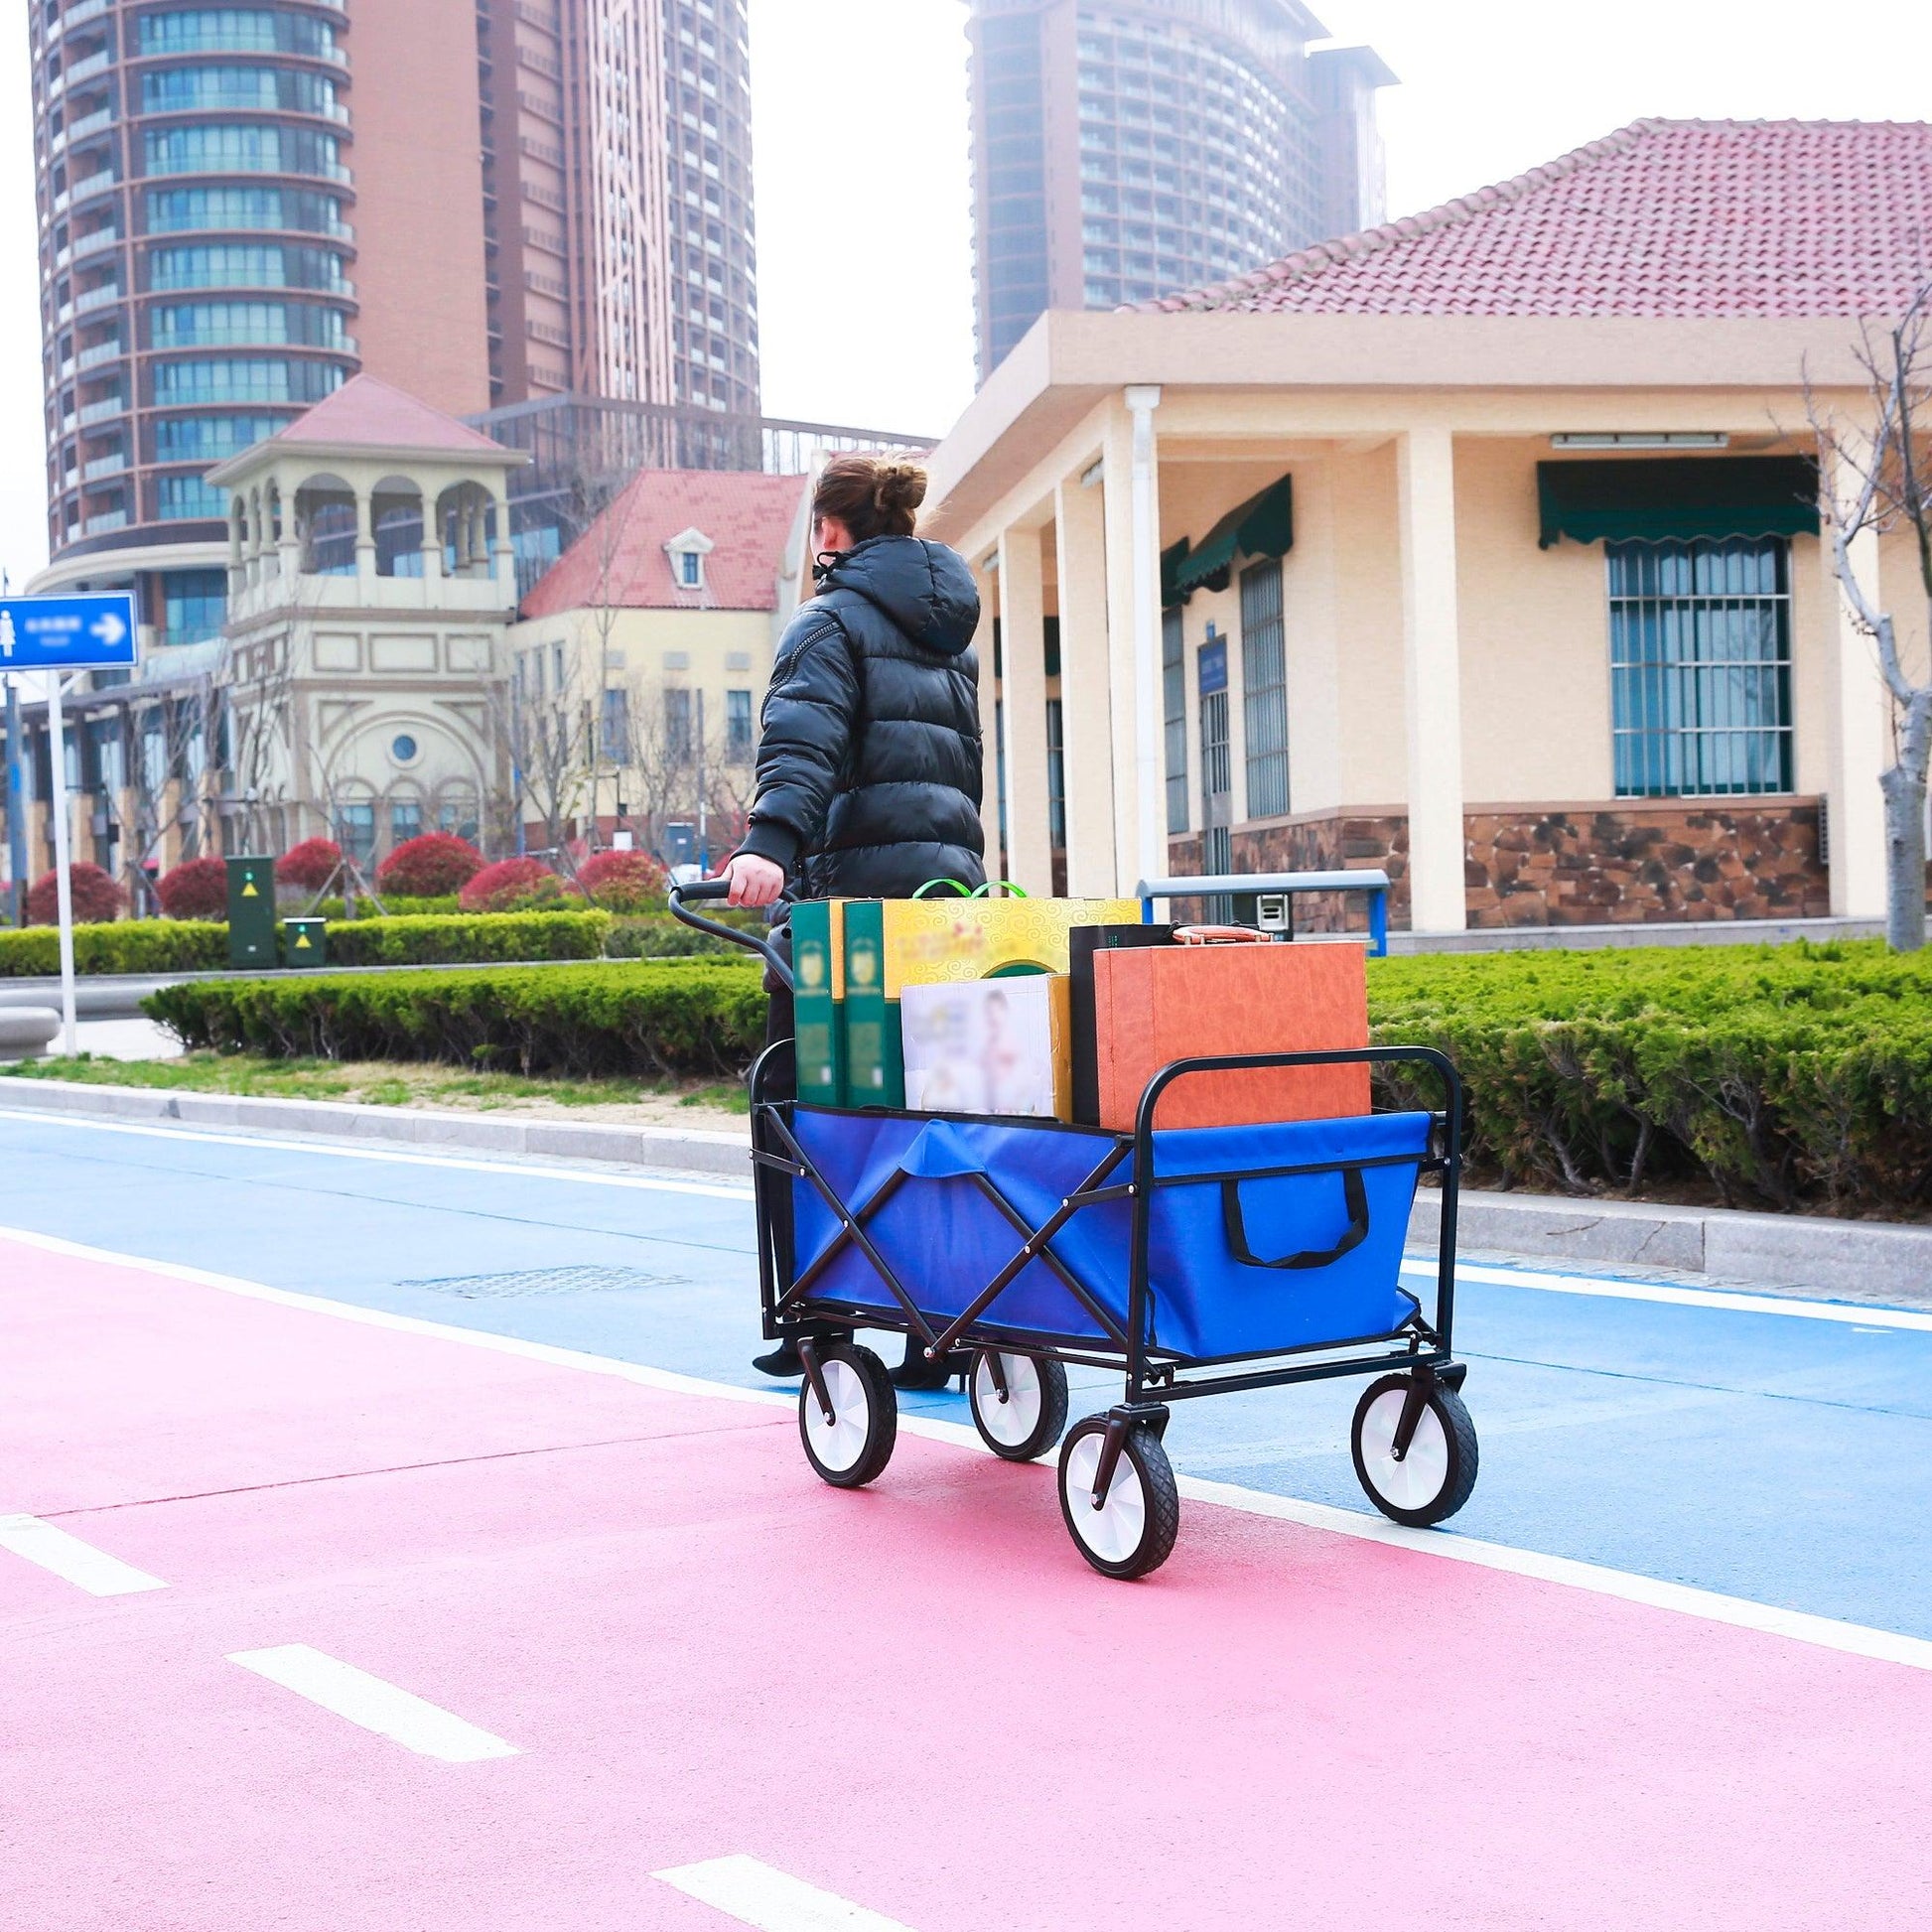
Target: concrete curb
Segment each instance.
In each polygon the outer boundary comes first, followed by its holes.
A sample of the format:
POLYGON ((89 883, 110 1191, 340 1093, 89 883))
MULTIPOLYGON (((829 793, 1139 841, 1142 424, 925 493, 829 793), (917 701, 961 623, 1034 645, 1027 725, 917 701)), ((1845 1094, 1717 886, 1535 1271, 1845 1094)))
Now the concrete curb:
MULTIPOLYGON (((1932 1306, 1932 1227, 1466 1190, 1460 1203, 1459 1236, 1463 1251, 1529 1261, 1597 1264, 1628 1272, 1688 1273, 1736 1283, 1876 1304, 1932 1306)), ((744 1180, 750 1173, 746 1133, 521 1119, 333 1102, 252 1098, 13 1078, 0 1080, 0 1108, 73 1117, 165 1122, 219 1131, 316 1135, 439 1151, 618 1164, 744 1180)), ((1420 1192, 1409 1232, 1412 1245, 1433 1249, 1440 1229, 1440 1194, 1420 1192)))
POLYGON ((750 1177, 749 1137, 744 1133, 621 1126, 602 1123, 517 1119, 349 1103, 235 1096, 13 1078, 0 1081, 0 1108, 73 1117, 162 1122, 221 1131, 308 1135, 395 1143, 418 1149, 517 1157, 534 1156, 664 1169, 743 1179, 750 1177))

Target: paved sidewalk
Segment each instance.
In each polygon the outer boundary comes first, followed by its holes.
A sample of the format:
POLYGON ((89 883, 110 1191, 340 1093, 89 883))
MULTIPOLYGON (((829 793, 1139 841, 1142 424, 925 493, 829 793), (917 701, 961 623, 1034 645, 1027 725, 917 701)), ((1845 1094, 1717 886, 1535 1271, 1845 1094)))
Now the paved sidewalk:
POLYGON ((9 1827, 35 1853, 3 1879, 5 1920, 44 1932, 142 1927, 451 1932, 850 1924, 856 1932, 1298 1926, 1323 1932, 1383 1921, 1467 1928, 1893 1927, 1932 1904, 1918 1826, 1932 1673, 1190 1502, 1174 1562, 1145 1586, 1108 1585, 1077 1563, 1059 1526, 1050 1473, 910 1436, 874 1491, 833 1493, 805 1470, 788 1408, 563 1367, 498 1339, 401 1332, 378 1314, 278 1305, 135 1269, 0 1243, 0 1500, 161 1586, 101 1596, 0 1544, 0 1628, 13 1694, 9 1827))

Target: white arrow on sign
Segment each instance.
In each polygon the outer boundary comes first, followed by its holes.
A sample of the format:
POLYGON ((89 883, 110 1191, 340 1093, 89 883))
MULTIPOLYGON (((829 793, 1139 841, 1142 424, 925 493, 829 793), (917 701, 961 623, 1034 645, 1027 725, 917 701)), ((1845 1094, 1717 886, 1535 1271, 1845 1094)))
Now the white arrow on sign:
POLYGON ((109 612, 97 620, 91 627, 91 633, 105 646, 111 649, 119 645, 127 634, 127 625, 115 615, 109 612))

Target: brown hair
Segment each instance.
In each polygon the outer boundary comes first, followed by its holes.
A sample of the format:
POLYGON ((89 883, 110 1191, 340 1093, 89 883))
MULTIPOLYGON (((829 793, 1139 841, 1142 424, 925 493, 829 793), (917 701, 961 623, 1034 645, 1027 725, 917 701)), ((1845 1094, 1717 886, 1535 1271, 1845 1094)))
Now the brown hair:
POLYGON ((828 517, 842 521, 856 545, 879 535, 910 536, 915 530, 916 512, 926 496, 927 479, 924 470, 899 459, 852 453, 837 455, 828 462, 815 488, 812 507, 813 519, 828 517))

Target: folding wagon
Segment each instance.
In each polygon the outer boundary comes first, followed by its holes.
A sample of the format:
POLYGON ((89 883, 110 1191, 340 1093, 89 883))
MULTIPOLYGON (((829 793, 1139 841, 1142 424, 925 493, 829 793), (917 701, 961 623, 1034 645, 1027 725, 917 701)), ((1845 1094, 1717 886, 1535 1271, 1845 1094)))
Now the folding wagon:
MULTIPOLYGON (((1467 1370, 1451 1356, 1462 1095, 1452 1063, 1429 1048, 1181 1059, 1161 1069, 1145 1088, 1132 1134, 1029 1119, 827 1109, 792 1101, 792 1043, 780 1040, 761 1053, 751 1075, 752 1134, 764 1336, 794 1341, 805 1367, 798 1421, 806 1458, 828 1484, 856 1489, 882 1474, 897 1443, 897 1397, 884 1361, 856 1335, 878 1329, 913 1336, 933 1362, 961 1360, 973 1420, 988 1449, 1007 1460, 1034 1460, 1057 1446, 1061 1513, 1076 1547, 1093 1568, 1117 1579, 1147 1575, 1171 1555, 1178 1523, 1178 1490, 1163 1442, 1176 1401, 1342 1376, 1373 1377, 1354 1410, 1351 1438, 1355 1473, 1376 1508, 1405 1526, 1439 1524, 1463 1506, 1477 1477, 1477 1438, 1459 1393, 1467 1370), (1187 1078, 1345 1063, 1408 1067, 1436 1076, 1441 1109, 1234 1127, 1161 1128, 1161 1098, 1187 1078), (1428 1303, 1402 1286, 1403 1247, 1422 1174, 1440 1175, 1443 1214, 1428 1303), (1114 1370, 1125 1378, 1121 1401, 1068 1427, 1068 1365, 1114 1370)), ((761 938, 699 918, 680 900, 721 895, 698 885, 671 895, 681 919, 757 950, 788 979, 785 961, 761 938)))

